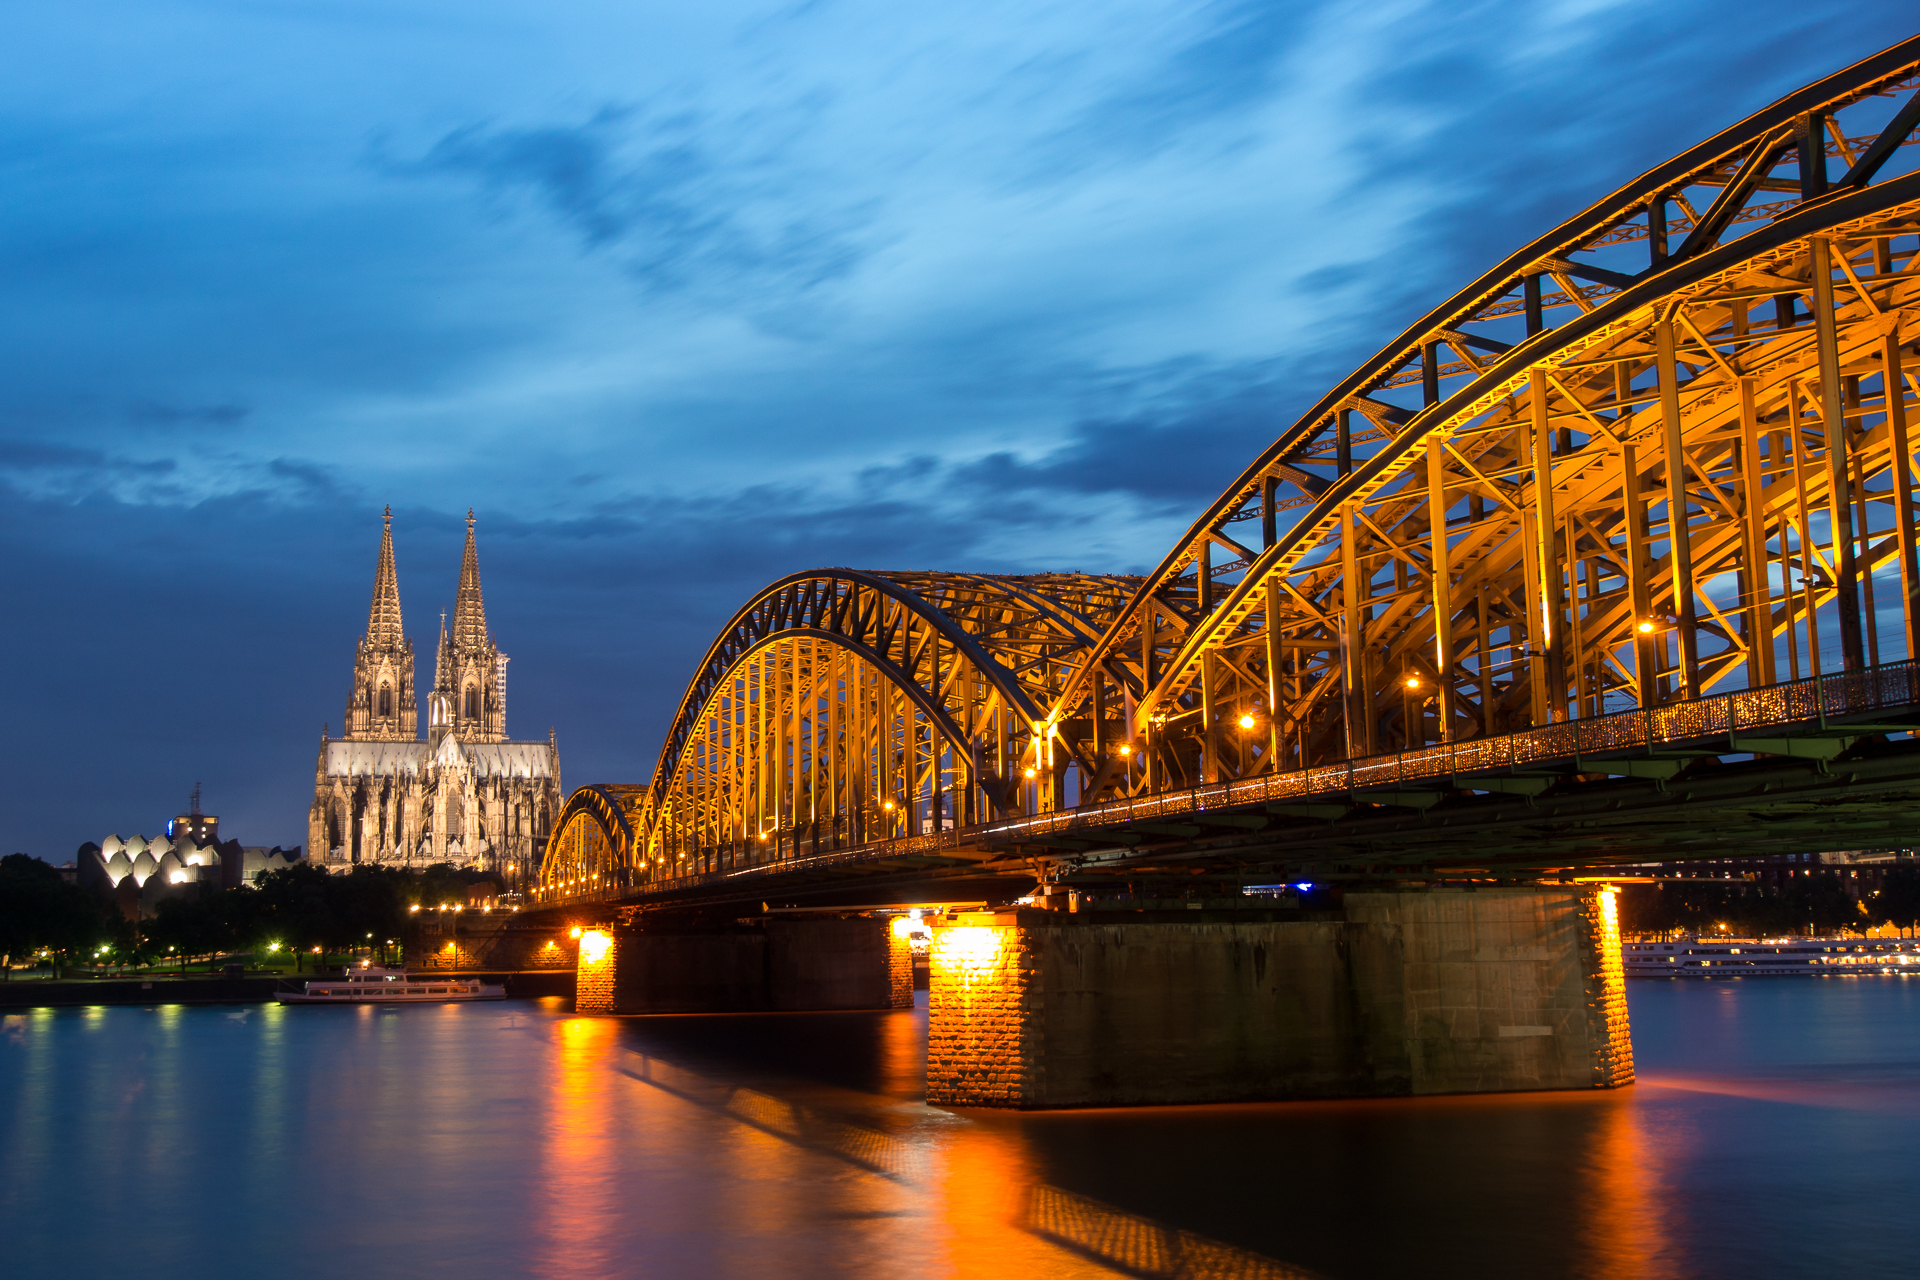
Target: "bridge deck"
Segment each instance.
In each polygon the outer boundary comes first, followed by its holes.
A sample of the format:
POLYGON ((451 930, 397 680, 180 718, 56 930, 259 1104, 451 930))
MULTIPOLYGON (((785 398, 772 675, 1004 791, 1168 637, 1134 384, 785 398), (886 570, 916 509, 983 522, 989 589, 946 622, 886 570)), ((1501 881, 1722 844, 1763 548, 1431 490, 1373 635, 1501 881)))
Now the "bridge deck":
POLYGON ((1903 843, 1920 790, 1920 663, 1903 662, 1384 756, 1009 819, 540 902, 536 909, 596 905, 681 906, 779 899, 942 900, 1013 895, 1039 876, 1068 883, 1200 883, 1205 877, 1367 879, 1405 875, 1507 879, 1643 861, 1809 851, 1903 843))

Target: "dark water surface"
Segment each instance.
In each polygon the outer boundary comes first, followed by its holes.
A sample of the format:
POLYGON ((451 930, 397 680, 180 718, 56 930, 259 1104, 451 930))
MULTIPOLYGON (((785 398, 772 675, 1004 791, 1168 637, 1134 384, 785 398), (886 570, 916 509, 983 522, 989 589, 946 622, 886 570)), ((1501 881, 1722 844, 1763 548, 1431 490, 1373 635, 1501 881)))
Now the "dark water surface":
POLYGON ((964 1276, 1409 1277, 1891 1277, 1920 1275, 1920 979, 1855 978, 1629 984, 1640 1083, 1618 1092, 1006 1115, 935 1110, 920 1103, 924 1008, 911 1013, 611 1019, 571 1017, 556 1002, 402 1008, 94 1008, 7 1015, 0 1033, 0 1274, 10 1277, 589 1277, 964 1276))

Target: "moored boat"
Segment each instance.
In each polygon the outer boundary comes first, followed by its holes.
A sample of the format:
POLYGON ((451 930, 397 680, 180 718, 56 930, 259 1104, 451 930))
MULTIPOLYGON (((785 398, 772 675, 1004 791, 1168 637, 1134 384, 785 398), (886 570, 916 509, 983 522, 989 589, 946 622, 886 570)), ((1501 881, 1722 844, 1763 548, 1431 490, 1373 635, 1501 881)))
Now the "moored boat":
POLYGON ((1920 973, 1920 940, 1837 937, 1793 937, 1762 939, 1721 937, 1684 939, 1668 942, 1624 942, 1621 947, 1624 972, 1629 978, 1724 978, 1774 976, 1836 976, 1920 973))
POLYGON ((507 997, 504 985, 487 984, 473 978, 434 977, 366 965, 341 977, 308 981, 298 990, 277 991, 274 999, 283 1004, 432 1003, 503 1000, 507 997))

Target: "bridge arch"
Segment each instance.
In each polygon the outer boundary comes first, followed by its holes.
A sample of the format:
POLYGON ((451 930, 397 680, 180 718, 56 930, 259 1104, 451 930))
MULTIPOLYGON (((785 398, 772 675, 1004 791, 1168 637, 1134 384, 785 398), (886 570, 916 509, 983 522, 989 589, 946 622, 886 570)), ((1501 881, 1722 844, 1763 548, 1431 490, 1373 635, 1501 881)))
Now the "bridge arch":
POLYGON ((643 825, 648 788, 642 785, 598 784, 577 789, 568 797, 547 843, 535 888, 537 898, 582 898, 608 894, 633 883, 635 834, 643 825))
POLYGON ((741 608, 708 650, 667 734, 633 839, 634 876, 653 879, 729 869, 983 820, 997 814, 1059 807, 1069 751, 1051 748, 1048 714, 1064 685, 1134 590, 1136 579, 1073 574, 1011 576, 828 569, 795 574, 771 584, 741 608))
POLYGON ((1920 303, 1920 180, 1910 148, 1920 115, 1920 38, 1803 88, 1630 182, 1514 253, 1423 316, 1322 397, 1227 488, 1148 576, 1064 690, 1052 720, 1081 720, 1107 689, 1141 689, 1127 733, 1143 768, 1109 774, 1115 790, 1145 792, 1469 738, 1879 660, 1881 612, 1901 615, 1885 640, 1912 655, 1920 577, 1911 540, 1917 331, 1900 314, 1920 303))
MULTIPOLYGON (((1296 769, 1313 785, 1333 763, 1653 706, 1916 655, 1920 607, 1913 448, 1920 387, 1920 37, 1805 87, 1646 173, 1520 248, 1410 325, 1279 434, 1144 578, 809 571, 771 584, 717 638, 681 703, 645 797, 629 809, 625 876, 653 881, 726 871, 1007 814, 1296 769)), ((598 863, 557 839, 548 859, 557 872, 598 863)), ((615 827, 581 804, 613 850, 615 827)))

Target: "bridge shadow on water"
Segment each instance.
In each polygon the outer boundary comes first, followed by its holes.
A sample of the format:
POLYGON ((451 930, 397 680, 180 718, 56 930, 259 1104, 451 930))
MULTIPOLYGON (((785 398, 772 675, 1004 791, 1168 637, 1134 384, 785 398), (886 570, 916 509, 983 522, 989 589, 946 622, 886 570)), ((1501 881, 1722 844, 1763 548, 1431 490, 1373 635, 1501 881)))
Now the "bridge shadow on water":
POLYGON ((1920 980, 1894 978, 1639 984, 1631 990, 1639 1082, 1625 1090, 1013 1113, 928 1107, 920 1097, 925 1012, 674 1017, 555 1017, 538 1039, 562 1046, 564 1123, 545 1177, 566 1277, 613 1274, 597 1265, 672 1230, 704 1242, 732 1231, 787 1262, 778 1274, 1027 1277, 1407 1277, 1683 1277, 1703 1280, 1912 1274, 1920 1223, 1907 1209, 1912 1152, 1920 1141, 1920 980), (690 1190, 663 1218, 658 1191, 630 1192, 656 1178, 681 1180, 690 1190), (630 1170, 663 1143, 675 1154, 637 1177, 630 1170))
POLYGON ((1910 1145, 1920 1130, 1920 984, 1892 980, 1705 988, 1657 986, 1635 989, 1640 1082, 1628 1090, 1017 1113, 930 1108, 921 1101, 925 1012, 618 1019, 619 1071, 779 1142, 892 1185, 902 1197, 884 1212, 910 1215, 952 1274, 1175 1277, 1602 1276, 1657 1277, 1898 1273, 1920 1234, 1895 1207, 1910 1145))
POLYGON ((1221 1280, 1312 1280, 1315 1273, 1035 1178, 1019 1117, 942 1111, 924 1106, 925 994, 915 1010, 877 1013, 657 1016, 627 1021, 621 1037, 633 1060, 615 1070, 788 1143, 938 1198, 940 1215, 966 1240, 971 1262, 986 1272, 1001 1257, 1013 1275, 1115 1273, 1146 1278, 1217 1277, 1221 1280))
POLYGON ((621 1073, 796 1147, 887 1180, 919 1196, 920 1210, 967 1244, 968 1274, 1003 1269, 1014 1275, 1116 1273, 1142 1277, 1273 1277, 1423 1275, 1677 1275, 1647 1171, 1658 1163, 1632 1113, 1632 1094, 1545 1094, 1016 1113, 931 1108, 924 1105, 925 994, 918 1009, 891 1013, 658 1016, 620 1020, 621 1073))

